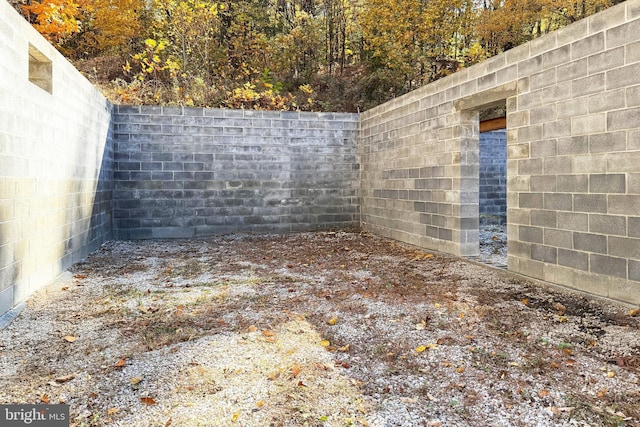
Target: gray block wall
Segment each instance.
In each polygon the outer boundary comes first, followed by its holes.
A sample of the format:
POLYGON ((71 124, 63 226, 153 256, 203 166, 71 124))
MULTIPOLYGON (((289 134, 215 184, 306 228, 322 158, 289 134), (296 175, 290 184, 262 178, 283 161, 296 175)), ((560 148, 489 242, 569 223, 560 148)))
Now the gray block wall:
POLYGON ((479 171, 479 206, 480 224, 506 224, 507 190, 506 169, 507 165, 506 158, 507 157, 506 130, 495 130, 497 131, 484 132, 480 134, 479 142, 480 146, 479 171))
POLYGON ((117 106, 114 112, 115 163, 114 168, 114 235, 120 239, 176 238, 199 237, 232 232, 271 233, 353 227, 359 226, 359 168, 357 144, 358 114, 279 112, 171 107, 139 107, 117 106))
POLYGON ((74 263, 79 261, 102 243, 112 238, 111 185, 113 155, 110 129, 111 105, 80 73, 5 2, 0 2, 0 122, 0 315, 26 299, 31 293, 50 282, 74 263))
POLYGON ((640 84, 640 0, 628 0, 616 6, 419 89, 361 114, 360 144, 361 162, 362 227, 366 230, 423 247, 464 256, 478 255, 479 195, 479 112, 507 103, 507 183, 508 269, 528 276, 634 304, 640 304, 640 84))

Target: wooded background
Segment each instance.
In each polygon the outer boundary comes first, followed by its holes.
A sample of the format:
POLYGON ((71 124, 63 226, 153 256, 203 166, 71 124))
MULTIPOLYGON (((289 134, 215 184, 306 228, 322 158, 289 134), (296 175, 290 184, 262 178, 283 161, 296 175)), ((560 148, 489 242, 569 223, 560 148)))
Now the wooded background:
POLYGON ((621 2, 617 0, 233 0, 226 1, 184 0, 10 0, 13 6, 67 57, 115 103, 177 105, 281 110, 344 111, 353 112, 370 108, 430 82, 621 2))

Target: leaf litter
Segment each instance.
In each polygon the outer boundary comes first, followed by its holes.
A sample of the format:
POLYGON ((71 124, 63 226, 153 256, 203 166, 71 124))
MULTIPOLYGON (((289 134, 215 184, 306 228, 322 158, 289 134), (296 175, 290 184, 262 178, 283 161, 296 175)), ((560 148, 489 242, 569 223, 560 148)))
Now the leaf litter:
POLYGON ((24 312, 0 332, 0 403, 67 403, 75 426, 449 426, 640 426, 640 318, 636 309, 543 285, 462 259, 421 250, 366 233, 340 231, 263 236, 235 235, 193 241, 112 241, 74 267, 66 278, 32 295, 24 312))

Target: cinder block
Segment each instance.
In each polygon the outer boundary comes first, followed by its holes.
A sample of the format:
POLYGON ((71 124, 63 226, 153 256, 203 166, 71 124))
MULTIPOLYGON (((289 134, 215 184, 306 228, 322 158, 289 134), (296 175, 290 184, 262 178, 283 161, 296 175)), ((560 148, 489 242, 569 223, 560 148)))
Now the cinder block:
MULTIPOLYGON (((537 175, 530 178, 531 191, 538 192, 555 192, 557 187, 556 176, 554 175, 537 175)), ((541 203, 536 206, 541 207, 543 203, 541 203)))
POLYGON ((613 89, 616 87, 607 87, 607 82, 609 81, 609 77, 604 75, 606 73, 599 73, 575 80, 572 81, 571 88, 573 98, 601 92, 607 89, 613 89))
POLYGON ((628 220, 628 235, 629 237, 633 237, 640 238, 640 217, 635 216, 637 217, 629 217, 628 220))
POLYGON ((543 159, 524 159, 518 161, 518 174, 523 175, 541 175, 543 172, 543 159))
POLYGON ((626 193, 626 174, 593 174, 589 176, 589 191, 592 193, 626 193))
MULTIPOLYGON (((640 85, 636 86, 630 87, 626 89, 626 98, 627 106, 632 107, 636 106, 640 106, 640 85)), ((640 51, 640 46, 638 48, 640 51)), ((640 61, 640 57, 638 60, 640 61)))
POLYGON ((573 199, 574 207, 574 211, 578 212, 601 213, 607 213, 607 196, 603 194, 575 194, 573 199))
MULTIPOLYGON (((628 108, 628 109, 616 111, 611 111, 607 113, 607 130, 610 131, 620 130, 636 128, 639 126, 638 119, 640 116, 640 108, 628 108)), ((639 62, 637 72, 640 73, 640 64, 639 62)), ((637 80, 637 74, 634 78, 637 80)))
POLYGON ((626 132, 622 131, 623 132, 611 132, 588 135, 588 145, 590 153, 605 153, 626 151, 626 147, 627 137, 626 132))
POLYGON ((610 70, 624 65, 625 61, 625 50, 622 46, 618 48, 609 50, 593 55, 588 58, 588 70, 589 74, 595 74, 604 71, 610 70))
POLYGON ((608 213, 621 215, 637 216, 640 211, 640 195, 609 195, 608 198, 608 213))
POLYGON ((542 245, 532 244, 531 247, 531 258, 534 260, 541 261, 546 263, 557 264, 558 262, 558 249, 556 248, 542 245))
POLYGON ((605 49, 605 37, 604 33, 598 33, 588 37, 580 39, 571 44, 571 59, 575 60, 587 56, 592 55, 605 49))
POLYGON ((557 228, 557 215, 556 211, 536 210, 531 210, 531 226, 538 226, 548 228, 557 228))
POLYGON ((589 233, 583 233, 575 232, 573 237, 574 249, 586 252, 605 254, 607 254, 607 238, 605 235, 601 235, 589 233))
POLYGON ((553 139, 547 140, 535 141, 531 142, 531 158, 544 157, 551 157, 557 155, 557 140, 553 139))
MULTIPOLYGON (((557 148, 558 146, 558 155, 566 155, 585 154, 589 152, 589 145, 588 136, 576 136, 578 137, 559 138, 557 148)), ((586 109, 586 103, 582 103, 584 104, 586 109)))
POLYGON ((600 114, 592 114, 588 116, 577 117, 571 118, 571 135, 576 136, 578 135, 591 134, 603 132, 606 130, 606 116, 604 112, 600 114))
POLYGON ((606 31, 606 44, 608 49, 637 41, 638 34, 640 34, 640 20, 635 20, 613 28, 606 31))
POLYGON ((626 218, 622 216, 602 215, 597 215, 589 215, 589 232, 595 233, 623 236, 627 236, 627 223, 626 218))
POLYGON ((569 211, 573 210, 573 199, 571 194, 555 193, 545 193, 544 196, 543 208, 547 210, 569 211))
POLYGON ((554 103, 550 105, 543 105, 538 107, 534 107, 529 110, 529 114, 530 124, 543 123, 556 120, 556 107, 554 103))
POLYGON ((583 58, 581 59, 572 61, 568 63, 559 65, 557 68, 557 80, 558 84, 588 76, 588 58, 583 58))
POLYGON ((590 271, 594 273, 617 277, 627 279, 627 263, 626 259, 594 254, 590 254, 590 271))
POLYGON ((640 260, 640 239, 629 238, 623 237, 619 237, 609 236, 608 241, 608 254, 612 256, 617 257, 633 259, 640 260))
POLYGON ((636 281, 640 281, 640 262, 638 261, 632 260, 628 260, 628 279, 631 280, 636 281))
POLYGON ((564 249, 558 249, 558 264, 576 269, 583 271, 589 271, 589 257, 588 253, 576 251, 564 249))
POLYGON ((557 175, 557 191, 563 193, 584 193, 588 192, 588 188, 589 182, 588 175, 581 174, 583 175, 557 175))
POLYGON ((571 120, 567 119, 563 119, 561 120, 553 121, 544 123, 543 128, 543 138, 556 138, 570 136, 572 131, 572 127, 571 120))
POLYGON ((552 69, 533 74, 530 77, 530 90, 536 90, 548 87, 548 86, 555 85, 557 81, 556 73, 556 69, 552 67, 552 69))
POLYGON ((554 229, 544 229, 544 244, 547 246, 552 246, 560 248, 571 249, 573 248, 573 234, 571 231, 554 229))
POLYGON ((543 229, 539 227, 524 226, 522 225, 518 227, 518 239, 523 242, 534 243, 538 243, 542 244, 544 242, 543 233, 543 229))

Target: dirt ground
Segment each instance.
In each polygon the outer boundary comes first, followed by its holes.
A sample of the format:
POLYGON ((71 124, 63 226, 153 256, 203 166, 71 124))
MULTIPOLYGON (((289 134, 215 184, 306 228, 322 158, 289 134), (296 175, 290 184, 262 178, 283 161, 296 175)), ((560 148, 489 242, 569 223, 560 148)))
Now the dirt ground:
POLYGON ((0 333, 0 403, 69 403, 74 426, 618 426, 640 426, 640 320, 637 310, 567 291, 550 288, 469 261, 427 252, 361 232, 327 232, 271 236, 234 235, 195 241, 112 241, 73 269, 69 276, 32 296, 25 310, 0 333))

